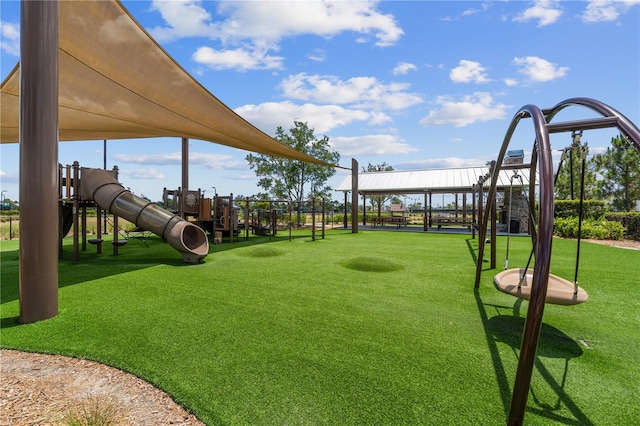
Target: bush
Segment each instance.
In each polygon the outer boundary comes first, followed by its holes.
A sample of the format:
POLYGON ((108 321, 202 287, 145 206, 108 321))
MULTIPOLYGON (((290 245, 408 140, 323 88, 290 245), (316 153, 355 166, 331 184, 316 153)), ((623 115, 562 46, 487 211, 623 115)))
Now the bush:
MULTIPOLYGON (((562 218, 579 217, 579 200, 555 200, 554 203, 555 204, 554 215, 557 218, 562 218)), ((606 212, 606 207, 604 201, 598 200, 583 200, 583 218, 598 219, 602 217, 606 212)))
MULTIPOLYGON (((625 233, 625 229, 621 223, 604 219, 584 219, 582 223, 581 233, 580 238, 623 240, 625 233)), ((554 225, 554 234, 562 237, 573 238, 578 238, 578 228, 579 222, 577 217, 572 217, 568 218, 556 218, 554 225)))
POLYGON ((640 240, 640 212, 616 212, 614 213, 610 212, 605 215, 605 218, 610 221, 619 222, 626 230, 626 238, 636 240, 640 240))

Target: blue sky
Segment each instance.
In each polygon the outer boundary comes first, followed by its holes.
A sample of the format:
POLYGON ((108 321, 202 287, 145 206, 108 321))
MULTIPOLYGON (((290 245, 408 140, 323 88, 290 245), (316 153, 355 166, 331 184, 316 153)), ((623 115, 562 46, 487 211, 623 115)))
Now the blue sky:
MULTIPOLYGON (((279 125, 288 130, 295 120, 306 121, 318 137, 328 136, 333 150, 340 152, 342 165, 349 167, 352 156, 363 166, 385 162, 398 170, 432 169, 483 165, 496 158, 511 118, 526 103, 548 108, 569 97, 591 97, 612 106, 638 125, 640 121, 640 0, 620 1, 397 1, 319 2, 259 1, 223 2, 197 1, 122 1, 126 8, 187 71, 224 103, 271 136, 279 125)), ((113 140, 107 144, 107 166, 119 165, 122 185, 155 201, 161 199, 163 187, 174 189, 180 185, 180 139, 164 138, 137 143, 113 140)), ((210 196, 214 186, 219 194, 251 195, 261 191, 245 159, 247 152, 193 139, 190 143, 190 188, 203 188, 210 196)), ((4 80, 19 58, 19 1, 0 1, 1 37, 1 73, 4 80)), ((77 160, 85 167, 103 167, 103 141, 59 143, 59 162, 65 165, 77 160)), ((18 145, 1 145, 0 175, 5 197, 18 200, 18 145)), ((592 154, 604 151, 617 131, 611 129, 584 132, 592 154)), ((534 136, 530 125, 520 124, 509 149, 531 150, 534 136)), ((555 121, 596 116, 587 110, 572 108, 558 115, 555 121)), ((553 150, 570 145, 570 134, 552 135, 553 150)), ((346 175, 340 170, 328 183, 335 187, 346 175)))

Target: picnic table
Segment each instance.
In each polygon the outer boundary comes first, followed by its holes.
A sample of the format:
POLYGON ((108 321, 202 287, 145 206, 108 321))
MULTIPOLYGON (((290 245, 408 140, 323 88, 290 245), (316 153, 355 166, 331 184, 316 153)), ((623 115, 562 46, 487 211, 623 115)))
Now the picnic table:
POLYGON ((464 226, 470 230, 473 223, 472 218, 462 217, 434 216, 436 217, 431 218, 431 222, 432 226, 437 226, 439 231, 442 226, 464 226))
POLYGON ((402 226, 407 227, 409 220, 409 218, 402 216, 379 216, 372 219, 372 223, 373 227, 380 226, 385 226, 385 224, 395 224, 398 229, 402 226))

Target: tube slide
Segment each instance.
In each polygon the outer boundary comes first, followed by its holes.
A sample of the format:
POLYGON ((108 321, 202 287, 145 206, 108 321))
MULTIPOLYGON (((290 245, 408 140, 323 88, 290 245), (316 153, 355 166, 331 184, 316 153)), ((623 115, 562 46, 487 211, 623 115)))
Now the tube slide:
POLYGON ((155 204, 139 197, 124 188, 117 180, 112 171, 81 167, 80 191, 82 199, 93 200, 102 208, 133 223, 138 226, 161 237, 182 254, 183 260, 188 263, 197 263, 207 255, 209 250, 209 243, 205 231, 199 227, 161 208, 155 204))

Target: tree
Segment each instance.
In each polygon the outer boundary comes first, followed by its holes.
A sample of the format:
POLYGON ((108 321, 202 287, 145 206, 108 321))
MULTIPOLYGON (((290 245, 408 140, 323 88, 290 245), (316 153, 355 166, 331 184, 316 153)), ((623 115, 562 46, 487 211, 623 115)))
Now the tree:
MULTIPOLYGON (((260 154, 249 154, 246 158, 250 167, 260 179, 257 184, 275 198, 296 201, 297 221, 300 225, 300 214, 301 202, 306 197, 330 197, 331 188, 325 185, 327 180, 336 173, 334 168, 317 164, 260 154)), ((321 140, 315 137, 313 129, 308 127, 307 122, 294 121, 294 125, 287 135, 281 126, 277 127, 275 139, 284 144, 296 150, 328 163, 337 164, 340 158, 340 154, 329 149, 329 138, 325 135, 321 140)))
MULTIPOLYGON (((585 145, 583 154, 581 149, 570 150, 566 156, 563 164, 559 171, 556 183, 554 188, 555 192, 555 198, 563 200, 572 199, 572 194, 574 199, 579 199, 580 194, 582 159, 581 155, 588 155, 588 149, 585 145), (573 178, 573 188, 571 186, 573 178)), ((592 161, 588 161, 585 165, 584 199, 589 199, 593 198, 595 190, 596 175, 592 161)))
POLYGON ((614 210, 619 211, 632 211, 640 198, 640 154, 632 146, 625 136, 620 135, 611 139, 611 147, 607 148, 606 153, 595 155, 592 159, 596 170, 602 178, 596 182, 599 196, 604 199, 610 199, 614 210))
MULTIPOLYGON (((373 195, 368 197, 371 205, 372 210, 377 207, 378 216, 380 216, 383 204, 387 202, 392 196, 386 195, 373 195)), ((393 167, 389 165, 385 162, 375 165, 368 163, 367 167, 362 166, 362 172, 379 172, 394 171, 393 167)))

